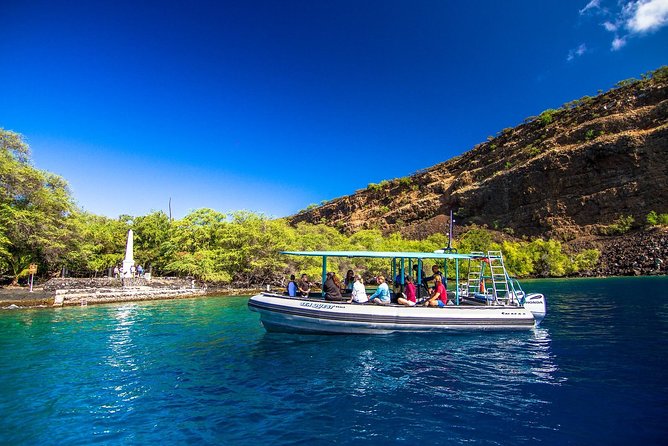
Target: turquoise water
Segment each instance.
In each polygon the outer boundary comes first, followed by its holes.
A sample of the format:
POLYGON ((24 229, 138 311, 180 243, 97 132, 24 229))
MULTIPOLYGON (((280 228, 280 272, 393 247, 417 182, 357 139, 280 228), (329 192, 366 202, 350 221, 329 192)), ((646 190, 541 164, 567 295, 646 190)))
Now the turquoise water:
POLYGON ((166 444, 497 444, 666 444, 668 405, 668 345, 668 278, 627 278, 528 282, 525 289, 543 292, 548 296, 549 313, 540 329, 516 333, 435 334, 371 336, 305 336, 265 333, 256 314, 246 310, 246 297, 195 299, 40 310, 0 311, 0 369, 3 373, 0 394, 0 444, 135 444, 155 442, 166 444))

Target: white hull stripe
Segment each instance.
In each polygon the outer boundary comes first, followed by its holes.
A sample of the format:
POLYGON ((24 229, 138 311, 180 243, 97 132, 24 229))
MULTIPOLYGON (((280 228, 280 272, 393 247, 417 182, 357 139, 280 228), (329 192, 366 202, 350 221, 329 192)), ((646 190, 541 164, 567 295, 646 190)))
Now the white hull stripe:
MULTIPOLYGON (((535 320, 529 317, 513 318, 482 318, 460 317, 417 317, 389 315, 389 316, 365 314, 335 313, 313 309, 303 309, 250 300, 248 305, 262 312, 277 313, 314 319, 321 319, 347 322, 380 323, 403 325, 427 325, 440 326, 444 325, 509 326, 524 326, 531 327, 535 325, 535 320)), ((446 311, 449 309, 440 309, 440 311, 446 311)), ((433 309, 433 311, 439 311, 439 309, 433 309)), ((495 311, 502 311, 500 308, 495 311)))

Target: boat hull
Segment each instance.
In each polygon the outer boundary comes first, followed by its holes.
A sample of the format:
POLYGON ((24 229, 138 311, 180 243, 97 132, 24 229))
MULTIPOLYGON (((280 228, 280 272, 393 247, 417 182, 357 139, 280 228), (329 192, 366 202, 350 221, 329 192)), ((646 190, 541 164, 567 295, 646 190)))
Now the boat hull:
POLYGON ((434 332, 456 330, 515 330, 530 329, 536 326, 536 320, 531 312, 525 308, 512 306, 448 306, 444 308, 436 308, 349 304, 345 302, 333 302, 321 300, 292 298, 272 293, 262 293, 250 298, 248 303, 250 310, 260 313, 260 319, 267 331, 331 334, 384 334, 396 332, 434 332))

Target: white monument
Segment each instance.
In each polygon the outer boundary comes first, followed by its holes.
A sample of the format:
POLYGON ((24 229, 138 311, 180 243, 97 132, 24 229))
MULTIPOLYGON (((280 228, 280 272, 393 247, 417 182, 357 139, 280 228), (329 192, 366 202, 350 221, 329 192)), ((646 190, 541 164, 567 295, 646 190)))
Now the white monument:
POLYGON ((125 258, 122 265, 122 277, 128 278, 132 277, 131 269, 134 265, 133 254, 133 232, 131 228, 128 232, 126 248, 125 258))

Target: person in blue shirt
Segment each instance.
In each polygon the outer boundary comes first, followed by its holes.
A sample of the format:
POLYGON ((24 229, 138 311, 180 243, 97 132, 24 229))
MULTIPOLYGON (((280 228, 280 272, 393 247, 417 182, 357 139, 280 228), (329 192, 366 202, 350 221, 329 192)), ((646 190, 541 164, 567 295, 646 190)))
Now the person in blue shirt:
POLYGON ((297 285, 295 281, 295 276, 293 273, 290 277, 290 281, 287 286, 287 292, 290 297, 296 297, 297 291, 297 285))
POLYGON ((378 287, 375 293, 369 297, 369 302, 381 305, 389 305, 391 301, 390 296, 389 288, 385 280, 384 276, 381 275, 377 277, 378 287))

